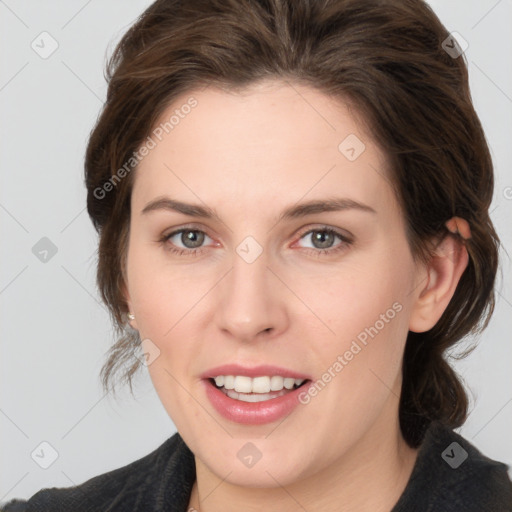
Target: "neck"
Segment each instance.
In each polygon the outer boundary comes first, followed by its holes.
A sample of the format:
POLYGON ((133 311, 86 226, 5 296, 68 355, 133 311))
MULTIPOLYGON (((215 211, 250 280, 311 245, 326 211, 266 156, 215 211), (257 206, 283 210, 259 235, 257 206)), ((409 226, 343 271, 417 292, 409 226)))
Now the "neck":
POLYGON ((285 487, 281 486, 276 482, 276 488, 266 488, 242 487, 230 483, 214 474, 196 457, 196 481, 193 487, 189 504, 189 512, 233 512, 243 510, 250 512, 264 510, 279 510, 285 512, 302 512, 306 510, 321 510, 327 512, 352 512, 356 510, 360 512, 389 512, 393 507, 406 487, 416 461, 418 449, 409 448, 401 434, 398 421, 398 411, 394 408, 396 412, 394 416, 385 413, 348 452, 343 453, 334 463, 313 475, 285 487))

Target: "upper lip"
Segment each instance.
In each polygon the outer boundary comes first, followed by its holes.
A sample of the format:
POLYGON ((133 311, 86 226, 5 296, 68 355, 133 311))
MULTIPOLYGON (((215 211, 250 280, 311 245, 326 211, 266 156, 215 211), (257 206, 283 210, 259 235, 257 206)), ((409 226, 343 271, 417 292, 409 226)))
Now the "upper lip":
POLYGON ((260 365, 252 367, 245 367, 238 364, 225 364, 227 365, 218 366, 210 369, 201 374, 201 378, 205 379, 210 378, 214 378, 221 375, 246 376, 253 378, 260 376, 275 376, 273 375, 297 379, 311 380, 311 377, 300 372, 273 365, 260 365))

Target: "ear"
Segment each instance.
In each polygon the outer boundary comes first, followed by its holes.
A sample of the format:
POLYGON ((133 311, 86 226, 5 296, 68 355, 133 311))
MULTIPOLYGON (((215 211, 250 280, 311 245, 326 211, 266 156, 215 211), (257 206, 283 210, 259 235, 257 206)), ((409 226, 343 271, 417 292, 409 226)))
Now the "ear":
MULTIPOLYGON (((132 305, 129 292, 125 282, 125 279, 123 277, 123 281, 121 287, 121 291, 122 297, 127 305, 128 311, 134 314, 132 305)), ((138 330, 137 321, 136 323, 136 318, 132 320, 127 317, 127 322, 133 329, 138 330)))
POLYGON ((469 258, 466 247, 461 238, 450 233, 446 235, 437 246, 435 252, 427 266, 423 266, 423 275, 427 274, 423 279, 427 283, 422 285, 417 293, 417 297, 412 307, 409 325, 409 330, 415 332, 424 332, 434 327, 444 312, 454 294, 462 274, 467 266, 469 258))

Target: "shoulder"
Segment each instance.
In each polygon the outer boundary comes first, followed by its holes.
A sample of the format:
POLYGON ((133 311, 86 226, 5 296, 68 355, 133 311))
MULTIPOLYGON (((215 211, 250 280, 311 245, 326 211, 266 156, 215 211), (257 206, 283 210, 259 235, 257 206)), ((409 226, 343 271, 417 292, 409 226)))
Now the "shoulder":
POLYGON ((487 511, 512 512, 512 483, 508 475, 508 465, 491 459, 482 454, 476 447, 463 437, 439 422, 435 422, 429 427, 419 451, 415 467, 405 491, 392 512, 401 512, 410 509, 411 503, 422 504, 421 510, 432 512, 440 511, 447 512, 463 510, 467 512, 487 511))
MULTIPOLYGON (((27 500, 12 500, 0 507, 0 512, 57 512, 61 511, 88 512, 103 510, 122 511, 153 510, 149 502, 163 498, 158 494, 162 492, 161 480, 165 476, 171 481, 177 476, 183 488, 183 475, 195 474, 194 457, 177 432, 151 453, 125 466, 94 477, 79 485, 65 488, 44 488, 27 500), (133 505, 140 503, 139 507, 133 505)), ((165 493, 173 490, 166 488, 165 493)))

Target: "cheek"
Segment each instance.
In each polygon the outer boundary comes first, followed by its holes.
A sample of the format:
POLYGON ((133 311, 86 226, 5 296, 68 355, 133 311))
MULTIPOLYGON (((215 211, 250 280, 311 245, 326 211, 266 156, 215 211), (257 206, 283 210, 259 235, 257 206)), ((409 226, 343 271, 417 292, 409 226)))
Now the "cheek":
POLYGON ((370 335, 367 331, 391 334, 397 330, 401 331, 409 294, 413 282, 410 262, 406 254, 399 260, 399 253, 395 259, 372 254, 367 257, 340 263, 339 267, 333 266, 329 269, 314 274, 288 275, 287 279, 294 284, 294 291, 310 311, 305 315, 302 307, 302 317, 308 316, 325 334, 318 339, 325 340, 326 346, 331 346, 335 340, 351 340, 358 337, 363 343, 370 335))
POLYGON ((141 338, 165 339, 172 335, 172 329, 193 305, 198 302, 203 293, 204 286, 198 286, 198 276, 182 265, 171 265, 166 259, 163 249, 148 246, 142 243, 130 244, 127 261, 127 274, 130 298, 133 309, 136 313, 137 323, 141 338))
POLYGON ((171 265, 159 256, 157 262, 154 255, 155 249, 150 250, 141 245, 133 245, 130 249, 127 265, 129 288, 132 305, 136 315, 138 328, 141 340, 149 345, 159 356, 147 367, 160 398, 174 402, 179 393, 180 386, 196 371, 193 367, 197 354, 196 338, 198 321, 204 317, 207 301, 201 300, 211 286, 206 280, 206 276, 193 273, 183 265, 171 265))
POLYGON ((311 325, 316 324, 317 334, 309 356, 311 360, 317 360, 318 370, 337 375, 335 386, 345 402, 345 410, 349 410, 361 399, 371 400, 372 395, 379 403, 399 381, 402 357, 408 330, 408 319, 411 296, 412 268, 408 253, 404 252, 402 256, 396 253, 395 258, 378 258, 344 267, 340 271, 315 280, 314 289, 309 279, 298 281, 304 301, 322 322, 312 315, 311 325))

